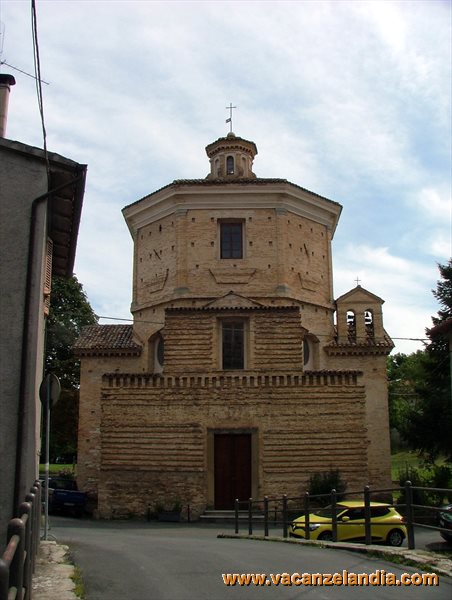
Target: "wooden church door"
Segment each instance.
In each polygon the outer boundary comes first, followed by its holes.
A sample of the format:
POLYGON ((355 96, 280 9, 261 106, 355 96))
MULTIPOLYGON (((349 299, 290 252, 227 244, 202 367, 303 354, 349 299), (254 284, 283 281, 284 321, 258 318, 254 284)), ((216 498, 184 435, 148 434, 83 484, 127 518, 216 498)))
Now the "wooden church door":
POLYGON ((251 495, 251 434, 228 433, 226 434, 215 434, 214 443, 214 469, 215 509, 221 509, 232 510, 234 507, 234 499, 247 500, 251 495))

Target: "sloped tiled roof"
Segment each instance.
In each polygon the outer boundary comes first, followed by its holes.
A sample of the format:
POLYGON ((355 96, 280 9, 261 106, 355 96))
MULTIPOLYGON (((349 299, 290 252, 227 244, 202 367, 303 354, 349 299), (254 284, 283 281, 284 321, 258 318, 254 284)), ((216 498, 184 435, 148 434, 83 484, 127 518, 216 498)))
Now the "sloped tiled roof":
POLYGON ((128 354, 139 355, 141 352, 141 346, 133 340, 133 325, 91 325, 83 328, 82 333, 74 345, 74 350, 77 355, 104 354, 128 354))
POLYGON ((336 354, 340 353, 349 354, 365 354, 369 353, 378 354, 380 353, 387 354, 394 348, 394 344, 392 340, 384 329, 384 339, 382 340, 376 341, 370 337, 358 342, 346 341, 348 342, 338 342, 336 338, 324 348, 329 354, 333 353, 336 354))
MULTIPOLYGON (((49 198, 51 198, 49 213, 49 227, 48 234, 53 243, 52 262, 52 274, 63 277, 72 277, 80 221, 84 195, 87 166, 52 152, 48 152, 47 156, 49 161, 50 169, 49 198)), ((42 149, 16 141, 0 137, 0 154, 9 153, 16 156, 18 170, 22 161, 29 163, 34 160, 38 164, 42 164, 46 156, 42 149)), ((4 192, 8 192, 6 186, 4 192)))
POLYGON ((341 207, 339 203, 291 182, 285 179, 279 178, 258 178, 242 179, 178 179, 158 189, 130 204, 124 207, 124 210, 139 203, 146 198, 171 187, 176 187, 182 185, 189 185, 196 186, 200 185, 208 187, 211 186, 218 186, 237 185, 264 186, 268 184, 288 184, 321 199, 341 207))
POLYGON ((275 312, 299 310, 299 307, 295 305, 272 305, 268 306, 264 305, 248 306, 225 306, 208 305, 199 307, 191 306, 169 307, 165 309, 165 312, 172 313, 206 312, 227 311, 256 311, 275 312))

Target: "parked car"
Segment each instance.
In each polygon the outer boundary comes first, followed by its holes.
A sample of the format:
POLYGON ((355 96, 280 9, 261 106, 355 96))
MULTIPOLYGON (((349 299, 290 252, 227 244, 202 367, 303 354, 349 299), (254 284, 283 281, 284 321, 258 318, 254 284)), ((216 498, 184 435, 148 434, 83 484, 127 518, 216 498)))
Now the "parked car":
POLYGON ((444 511, 439 513, 439 525, 443 530, 445 529, 449 531, 440 531, 440 535, 442 536, 445 541, 452 543, 452 504, 441 507, 444 511))
MULTIPOLYGON (((371 522, 371 534, 373 542, 383 542, 392 546, 401 546, 407 534, 404 519, 389 503, 370 502, 371 522)), ((363 501, 342 501, 336 504, 337 526, 337 541, 365 541, 365 506, 363 501)), ((332 540, 332 510, 331 506, 309 514, 309 522, 310 540, 332 540)), ((292 522, 290 535, 294 537, 306 538, 305 516, 301 516, 292 522)))
MULTIPOLYGON (((60 512, 71 513, 80 516, 85 512, 87 498, 84 492, 78 491, 76 481, 71 479, 61 478, 52 478, 49 478, 49 512, 60 512)), ((44 481, 40 482, 44 485, 44 481)))

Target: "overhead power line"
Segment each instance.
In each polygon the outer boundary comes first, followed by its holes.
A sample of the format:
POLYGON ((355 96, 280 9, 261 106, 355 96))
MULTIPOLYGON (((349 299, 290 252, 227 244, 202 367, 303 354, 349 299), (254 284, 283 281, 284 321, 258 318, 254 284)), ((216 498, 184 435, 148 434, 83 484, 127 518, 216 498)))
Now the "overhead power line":
POLYGON ((139 319, 121 318, 115 317, 101 316, 96 314, 95 316, 99 319, 103 319, 119 321, 133 322, 148 323, 159 324, 163 325, 164 323, 163 321, 145 320, 139 319))
POLYGON ((35 79, 39 110, 43 136, 43 146, 47 170, 47 175, 50 189, 50 167, 47 149, 47 138, 44 115, 44 107, 42 90, 40 65, 39 44, 38 37, 37 22, 36 5, 35 0, 31 0, 31 17, 32 29, 33 51, 35 79))
POLYGON ((427 342, 425 341, 430 341, 429 338, 420 338, 402 337, 397 337, 390 335, 391 339, 396 340, 416 341, 427 342))
MULTIPOLYGON (((108 320, 121 321, 141 323, 145 323, 164 324, 164 321, 157 321, 145 319, 139 319, 123 318, 106 316, 96 315, 97 319, 104 319, 108 320)), ((426 342, 431 341, 427 338, 420 338, 404 337, 400 337, 390 336, 393 340, 416 341, 422 342, 426 342)), ((320 337, 331 337, 327 334, 316 334, 320 337)))

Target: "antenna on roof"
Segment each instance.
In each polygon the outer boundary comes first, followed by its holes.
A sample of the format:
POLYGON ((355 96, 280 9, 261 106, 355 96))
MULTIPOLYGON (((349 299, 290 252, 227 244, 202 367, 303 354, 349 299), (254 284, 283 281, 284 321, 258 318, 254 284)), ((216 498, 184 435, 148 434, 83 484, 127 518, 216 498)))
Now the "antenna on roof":
POLYGON ((4 40, 5 36, 5 25, 3 21, 0 21, 0 60, 3 53, 4 40))
MULTIPOLYGON (((12 65, 7 62, 2 58, 4 45, 5 35, 5 26, 4 22, 0 21, 0 66, 5 65, 27 76, 36 80, 37 78, 33 75, 23 70, 12 65)), ((46 80, 40 79, 39 81, 47 85, 51 85, 46 80)))

